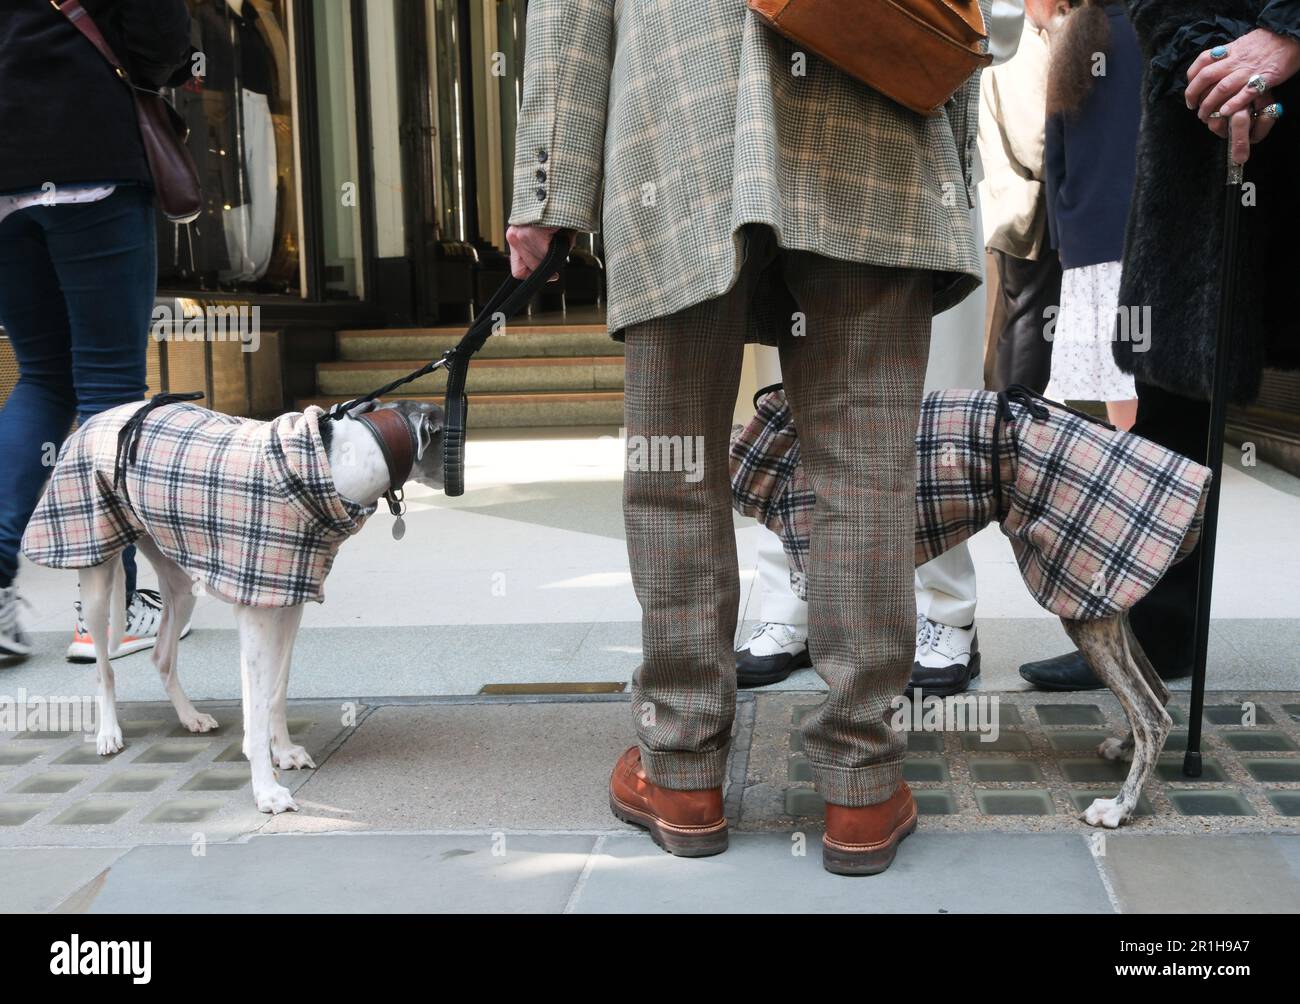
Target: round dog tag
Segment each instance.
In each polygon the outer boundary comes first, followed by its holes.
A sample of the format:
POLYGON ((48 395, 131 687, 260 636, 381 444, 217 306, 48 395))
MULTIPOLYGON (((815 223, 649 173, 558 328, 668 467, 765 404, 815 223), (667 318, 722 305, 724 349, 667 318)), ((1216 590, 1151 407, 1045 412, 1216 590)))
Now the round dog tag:
POLYGON ((403 539, 406 531, 406 526, 403 517, 399 515, 396 517, 392 526, 392 533, 393 539, 399 541, 403 539))

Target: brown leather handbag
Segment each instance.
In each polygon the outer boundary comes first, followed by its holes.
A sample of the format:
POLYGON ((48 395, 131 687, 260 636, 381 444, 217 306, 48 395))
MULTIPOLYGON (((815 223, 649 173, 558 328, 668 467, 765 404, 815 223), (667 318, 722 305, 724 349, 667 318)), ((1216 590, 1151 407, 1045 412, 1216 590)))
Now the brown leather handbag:
POLYGON ((935 115, 977 69, 990 64, 993 58, 985 52, 988 35, 978 0, 748 0, 748 7, 775 30, 898 103, 920 114, 935 115))
POLYGON ((142 142, 153 181, 159 208, 170 221, 180 224, 193 222, 201 213, 203 205, 198 171, 186 144, 189 128, 176 110, 161 94, 133 84, 127 71, 79 0, 51 0, 53 6, 68 18, 72 25, 95 46, 133 95, 142 142))

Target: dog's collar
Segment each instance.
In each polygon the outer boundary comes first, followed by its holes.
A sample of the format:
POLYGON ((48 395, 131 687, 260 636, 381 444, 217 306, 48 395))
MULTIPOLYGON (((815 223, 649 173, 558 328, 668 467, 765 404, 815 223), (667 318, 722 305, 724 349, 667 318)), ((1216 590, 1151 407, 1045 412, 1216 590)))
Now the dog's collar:
POLYGON ((415 434, 406 418, 396 409, 375 409, 356 417, 371 432, 379 446, 386 464, 390 487, 384 494, 393 515, 401 515, 402 490, 414 466, 418 447, 415 434))

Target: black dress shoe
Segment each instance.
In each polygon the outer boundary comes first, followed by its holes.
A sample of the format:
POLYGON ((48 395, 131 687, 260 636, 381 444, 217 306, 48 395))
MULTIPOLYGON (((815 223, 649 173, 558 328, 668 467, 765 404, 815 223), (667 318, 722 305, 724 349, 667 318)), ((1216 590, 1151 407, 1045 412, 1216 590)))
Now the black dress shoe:
MULTIPOLYGON (((1081 653, 1075 651, 1064 655, 1022 665, 1019 671, 1021 676, 1040 690, 1065 692, 1104 689, 1104 685, 1094 674, 1081 653)), ((1157 670, 1163 680, 1179 679, 1191 675, 1191 666, 1180 666, 1171 670, 1157 670)))
POLYGON ((1081 691, 1103 689, 1104 685, 1094 674, 1081 653, 1076 651, 1044 660, 1023 664, 1019 670, 1021 677, 1042 691, 1081 691))
POLYGON ((767 656, 755 656, 746 649, 736 652, 737 687, 742 689, 765 686, 781 682, 787 678, 795 671, 812 666, 808 650, 806 645, 794 654, 782 652, 767 656))

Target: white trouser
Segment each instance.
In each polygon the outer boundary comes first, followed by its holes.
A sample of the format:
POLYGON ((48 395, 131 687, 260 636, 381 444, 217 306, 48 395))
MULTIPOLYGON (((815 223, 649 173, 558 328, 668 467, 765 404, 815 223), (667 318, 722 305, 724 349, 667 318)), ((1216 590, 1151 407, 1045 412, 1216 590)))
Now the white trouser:
MULTIPOLYGON (((947 389, 983 389, 984 335, 987 302, 986 285, 982 285, 961 304, 934 318, 925 385, 925 392, 947 389)), ((917 611, 936 623, 965 628, 974 621, 977 594, 975 569, 965 542, 916 569, 914 580, 917 611)), ((797 625, 807 625, 807 605, 791 591, 788 563, 779 537, 765 527, 759 526, 758 571, 761 590, 759 621, 797 625)), ((756 347, 759 386, 780 382, 779 359, 775 348, 756 347)), ((971 215, 975 234, 983 233, 978 197, 971 215)))

